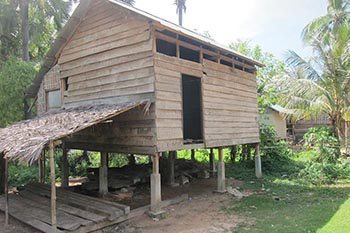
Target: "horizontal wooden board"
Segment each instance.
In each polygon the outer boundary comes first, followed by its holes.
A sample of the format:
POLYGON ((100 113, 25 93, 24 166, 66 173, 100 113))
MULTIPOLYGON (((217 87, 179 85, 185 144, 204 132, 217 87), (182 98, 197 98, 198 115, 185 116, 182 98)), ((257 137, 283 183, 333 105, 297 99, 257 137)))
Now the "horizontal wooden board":
POLYGON ((59 64, 65 63, 76 59, 84 57, 101 52, 110 50, 114 48, 118 48, 130 45, 139 43, 143 41, 146 41, 150 39, 150 35, 149 31, 147 31, 141 33, 137 35, 130 36, 130 37, 115 41, 109 43, 94 47, 75 53, 64 56, 61 56, 59 60, 59 64))
MULTIPOLYGON (((138 22, 120 22, 120 25, 110 28, 103 33, 94 34, 88 37, 83 37, 80 42, 77 43, 76 47, 70 46, 70 48, 66 47, 62 54, 64 56, 81 51, 82 50, 91 49, 92 47, 101 46, 105 44, 131 37, 140 34, 144 32, 149 31, 149 25, 145 23, 138 22)), ((71 44, 74 44, 75 41, 71 41, 71 44)))
POLYGON ((60 69, 61 71, 65 71, 84 66, 101 62, 115 58, 122 57, 128 55, 145 52, 148 51, 152 51, 152 46, 151 41, 146 41, 137 44, 129 45, 124 47, 112 49, 105 52, 99 53, 98 56, 94 55, 93 55, 86 57, 77 59, 68 63, 62 64, 60 65, 60 69))
POLYGON ((158 140, 171 139, 183 139, 183 135, 182 128, 157 128, 157 138, 158 140))
POLYGON ((95 70, 82 74, 74 75, 69 78, 71 84, 72 83, 77 82, 81 82, 87 80, 95 79, 97 78, 120 73, 136 70, 143 68, 145 68, 152 67, 153 63, 153 61, 152 57, 148 57, 136 60, 127 63, 123 63, 117 66, 109 67, 103 69, 95 70))

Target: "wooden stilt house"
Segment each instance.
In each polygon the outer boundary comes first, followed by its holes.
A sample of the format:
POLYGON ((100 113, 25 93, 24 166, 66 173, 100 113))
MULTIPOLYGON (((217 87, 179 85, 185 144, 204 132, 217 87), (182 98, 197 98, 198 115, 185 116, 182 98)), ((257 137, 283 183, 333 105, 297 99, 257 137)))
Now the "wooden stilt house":
MULTIPOLYGON (((257 95, 256 68, 262 64, 216 43, 212 40, 116 0, 83 0, 79 5, 59 35, 48 53, 41 69, 27 92, 27 98, 35 98, 38 117, 0 131, 0 153, 4 154, 6 159, 16 159, 31 163, 39 159, 41 150, 45 147, 61 144, 67 149, 79 149, 104 152, 115 152, 148 155, 152 155, 153 165, 153 173, 151 177, 151 210, 155 212, 159 211, 161 199, 160 192, 159 157, 161 152, 203 148, 219 148, 218 183, 218 191, 225 191, 225 177, 222 148, 240 144, 256 144, 257 175, 261 176, 260 159, 258 153, 259 133, 257 95), (16 130, 17 134, 13 136, 8 130, 16 130), (15 140, 20 148, 16 150, 13 144, 15 140)), ((106 177, 102 170, 100 177, 106 177)))

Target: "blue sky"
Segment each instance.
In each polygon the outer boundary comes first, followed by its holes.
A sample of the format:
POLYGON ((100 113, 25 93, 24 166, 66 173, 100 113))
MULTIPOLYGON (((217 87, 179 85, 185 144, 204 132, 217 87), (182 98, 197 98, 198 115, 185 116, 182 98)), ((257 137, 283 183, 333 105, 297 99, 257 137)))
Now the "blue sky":
MULTIPOLYGON (((224 45, 226 45, 238 39, 249 40, 254 44, 258 44, 262 46, 264 50, 274 53, 278 58, 284 58, 285 52, 289 49, 296 51, 305 56, 310 54, 310 50, 304 47, 301 41, 300 36, 303 27, 314 18, 326 14, 327 0, 218 0, 214 1, 202 0, 187 0, 187 11, 184 17, 184 26, 189 29, 195 29, 201 31, 208 31, 215 40, 224 45)), ((177 21, 176 8, 174 4, 174 0, 136 0, 136 7, 163 18, 176 23, 177 21)))

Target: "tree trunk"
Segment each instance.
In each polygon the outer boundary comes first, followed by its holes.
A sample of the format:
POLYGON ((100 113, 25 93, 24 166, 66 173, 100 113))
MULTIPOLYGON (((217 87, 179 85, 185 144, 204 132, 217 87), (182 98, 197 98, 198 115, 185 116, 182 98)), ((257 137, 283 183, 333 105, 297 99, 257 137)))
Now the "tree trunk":
POLYGON ((181 6, 179 9, 179 25, 182 26, 183 24, 183 9, 181 6))
POLYGON ((29 18, 28 14, 29 8, 29 0, 21 0, 20 5, 21 18, 22 28, 22 59, 25 61, 29 61, 29 18))

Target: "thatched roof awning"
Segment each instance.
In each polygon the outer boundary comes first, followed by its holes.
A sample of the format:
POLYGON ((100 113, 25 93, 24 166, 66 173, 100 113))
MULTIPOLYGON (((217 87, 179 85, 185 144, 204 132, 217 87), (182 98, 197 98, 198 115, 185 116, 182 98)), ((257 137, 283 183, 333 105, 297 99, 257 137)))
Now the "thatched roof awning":
POLYGON ((6 128, 0 129, 0 154, 3 153, 6 158, 24 163, 32 164, 35 161, 39 159, 42 151, 50 141, 57 141, 73 134, 87 128, 105 121, 133 108, 142 105, 147 109, 149 105, 148 99, 143 101, 113 105, 107 105, 87 106, 61 110, 47 113, 40 117, 20 122, 6 128))

